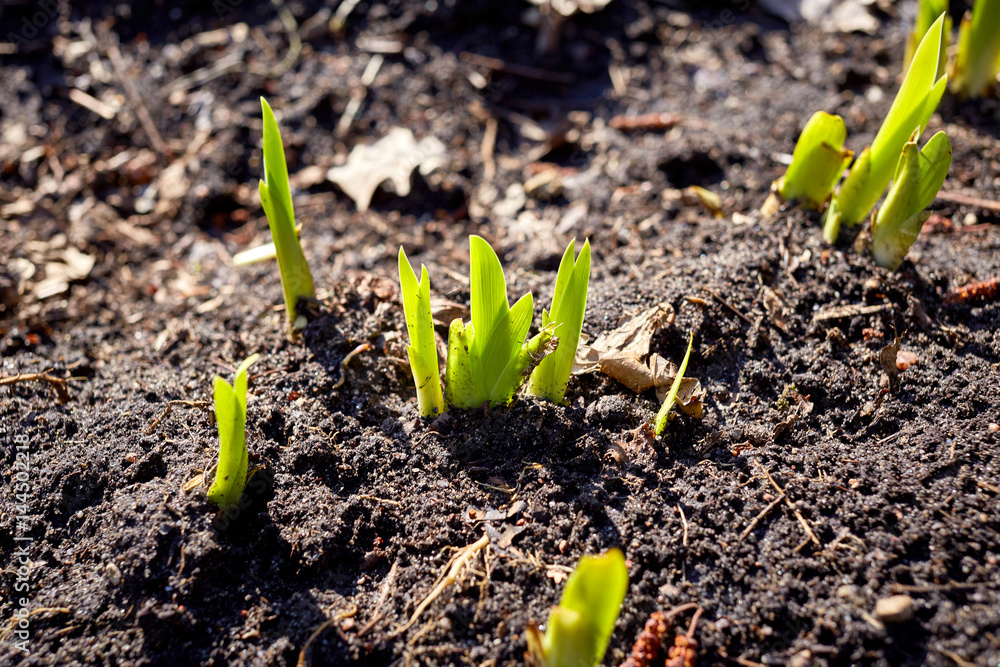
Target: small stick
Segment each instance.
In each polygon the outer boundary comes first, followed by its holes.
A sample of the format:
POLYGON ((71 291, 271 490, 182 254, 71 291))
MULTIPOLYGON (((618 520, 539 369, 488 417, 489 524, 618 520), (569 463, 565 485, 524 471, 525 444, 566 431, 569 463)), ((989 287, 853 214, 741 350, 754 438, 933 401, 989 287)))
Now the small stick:
POLYGON ((461 60, 485 67, 492 70, 501 71, 515 76, 558 84, 569 85, 575 82, 575 77, 570 74, 545 70, 533 67, 508 63, 500 59, 469 52, 463 52, 459 55, 461 60))
POLYGON ((961 205, 971 206, 995 212, 1000 212, 1000 202, 989 200, 952 191, 939 191, 936 196, 936 200, 954 203, 961 205))
POLYGON ((493 180, 496 174, 496 164, 494 156, 498 127, 497 118, 489 117, 486 122, 483 140, 481 146, 481 153, 484 164, 484 173, 483 177, 485 181, 489 182, 493 180))
POLYGON ((359 345, 347 354, 341 362, 341 375, 337 382, 333 385, 332 389, 337 389, 344 384, 346 377, 346 373, 347 365, 354 356, 371 348, 373 346, 368 343, 364 343, 359 345))
POLYGON ((335 623, 356 614, 358 610, 357 606, 353 605, 351 609, 339 613, 328 619, 313 631, 301 650, 299 656, 296 667, 307 667, 309 663, 308 656, 308 650, 315 639, 324 631, 335 623))
POLYGON ((782 493, 759 513, 743 531, 738 538, 737 542, 742 542, 749 533, 753 531, 760 521, 785 499, 785 494, 782 493))
POLYGON ((611 118, 609 122, 610 127, 625 132, 656 131, 663 131, 671 128, 681 123, 682 119, 679 115, 670 113, 649 113, 638 115, 618 115, 611 118))
POLYGON ((11 385, 26 382, 35 381, 47 383, 54 391, 60 404, 65 404, 71 400, 67 388, 69 379, 58 378, 49 374, 51 369, 40 373, 18 374, 14 376, 6 376, 0 377, 0 386, 11 385))
POLYGON ((712 297, 742 319, 749 325, 753 326, 753 322, 745 315, 728 302, 715 291, 707 288, 704 288, 712 297))
POLYGON ((995 277, 985 281, 971 283, 957 288, 948 293, 944 299, 944 304, 949 304, 964 303, 982 299, 991 300, 995 299, 1000 291, 1000 277, 995 277))
POLYGON ((452 583, 456 581, 462 569, 469 560, 490 543, 489 535, 485 535, 476 542, 460 550, 452 559, 449 571, 440 578, 437 584, 418 606, 407 623, 392 632, 388 637, 393 638, 401 634, 410 628, 431 603, 452 583))
POLYGON ((203 400, 199 401, 179 400, 173 400, 168 402, 166 407, 162 413, 154 420, 146 430, 144 434, 148 435, 152 433, 161 421, 171 414, 173 407, 177 406, 190 407, 207 410, 211 405, 210 401, 203 400))
POLYGON ((678 503, 677 508, 680 514, 681 519, 683 528, 682 545, 686 547, 688 543, 688 539, 689 529, 685 514, 681 506, 678 503))

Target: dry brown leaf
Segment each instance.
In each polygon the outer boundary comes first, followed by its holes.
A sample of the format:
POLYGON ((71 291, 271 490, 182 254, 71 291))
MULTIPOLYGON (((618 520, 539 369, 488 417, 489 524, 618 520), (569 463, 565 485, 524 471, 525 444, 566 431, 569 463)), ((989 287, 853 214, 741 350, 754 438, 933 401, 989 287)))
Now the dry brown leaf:
POLYGON ((580 344, 573 370, 574 375, 599 370, 601 359, 612 353, 633 357, 641 360, 649 354, 650 341, 657 330, 672 324, 675 314, 671 304, 664 302, 632 317, 613 331, 601 335, 590 345, 580 344))
POLYGON ((893 342, 882 348, 879 357, 882 369, 888 382, 889 391, 895 393, 899 386, 899 370, 897 366, 897 355, 899 351, 902 338, 897 336, 893 342))
POLYGON ((413 170, 417 169, 425 176, 447 164, 447 153, 445 145, 435 137, 429 135, 417 141, 410 129, 396 127, 390 130, 387 135, 373 144, 355 146, 344 165, 331 168, 327 173, 327 178, 354 200, 360 212, 367 211, 376 190, 380 184, 387 180, 392 182, 396 195, 405 196, 410 193, 410 177, 413 170))
POLYGON ((764 307, 767 311, 771 321, 772 325, 782 331, 786 330, 787 325, 786 308, 784 303, 778 294, 768 287, 764 287, 762 300, 764 307))

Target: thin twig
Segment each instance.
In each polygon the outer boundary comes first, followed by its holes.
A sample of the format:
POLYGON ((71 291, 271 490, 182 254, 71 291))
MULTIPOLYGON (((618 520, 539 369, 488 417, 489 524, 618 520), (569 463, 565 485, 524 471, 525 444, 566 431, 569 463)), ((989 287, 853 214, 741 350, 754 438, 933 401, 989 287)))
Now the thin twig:
POLYGON ((36 373, 18 374, 14 376, 6 376, 0 377, 0 386, 11 385, 26 382, 30 382, 35 381, 47 383, 54 391, 60 404, 65 404, 70 401, 68 389, 68 382, 72 379, 83 379, 81 378, 60 378, 50 375, 51 369, 40 373, 36 373))
POLYGON ((359 345, 348 353, 341 362, 341 373, 340 377, 332 387, 332 389, 337 389, 345 383, 346 375, 347 365, 354 356, 371 348, 373 346, 368 343, 364 343, 359 345))
POLYGON ((500 59, 469 52, 462 52, 459 57, 463 61, 482 66, 492 70, 501 71, 515 76, 558 84, 569 85, 575 82, 575 77, 570 74, 545 70, 539 68, 509 63, 500 59))
POLYGON ((742 542, 749 533, 753 531, 762 519, 768 515, 773 509, 785 499, 785 494, 782 493, 759 513, 744 530, 738 538, 737 542, 742 542))
POLYGON ((357 613, 358 609, 356 605, 352 605, 352 608, 339 613, 328 619, 313 631, 300 651, 297 663, 297 667, 307 667, 309 663, 308 656, 308 651, 313 641, 317 639, 321 633, 334 624, 357 613))
POLYGON ((212 404, 206 400, 197 401, 181 400, 173 400, 168 402, 166 407, 163 411, 150 425, 145 432, 146 435, 151 434, 160 423, 164 419, 172 413, 172 410, 175 406, 190 407, 206 410, 210 408, 212 404))
POLYGON ((685 514, 681 506, 678 504, 676 507, 680 514, 681 519, 683 528, 682 541, 682 546, 687 546, 688 542, 689 527, 686 518, 685 514))
POLYGON ((451 584, 457 580, 462 569, 469 560, 490 543, 489 536, 485 535, 475 543, 460 550, 452 559, 450 569, 439 580, 437 584, 418 606, 407 623, 390 633, 389 638, 393 638, 408 630, 432 602, 451 584))
POLYGON ((980 208, 986 210, 1000 213, 1000 202, 981 198, 952 191, 939 191, 936 196, 935 200, 980 208))

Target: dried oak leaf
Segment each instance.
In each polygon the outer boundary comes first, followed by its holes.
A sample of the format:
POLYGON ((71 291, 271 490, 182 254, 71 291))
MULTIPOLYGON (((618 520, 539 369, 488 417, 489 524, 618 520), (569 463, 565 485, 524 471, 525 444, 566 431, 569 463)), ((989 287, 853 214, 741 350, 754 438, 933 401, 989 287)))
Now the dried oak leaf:
POLYGON ((410 129, 396 127, 390 130, 386 136, 372 144, 355 146, 344 165, 331 168, 327 173, 327 179, 334 183, 356 203, 359 211, 364 212, 368 210, 372 198, 379 185, 388 179, 392 182, 396 195, 405 196, 410 193, 410 177, 413 170, 418 168, 421 175, 425 176, 447 164, 447 153, 445 145, 435 137, 429 135, 417 141, 410 129))

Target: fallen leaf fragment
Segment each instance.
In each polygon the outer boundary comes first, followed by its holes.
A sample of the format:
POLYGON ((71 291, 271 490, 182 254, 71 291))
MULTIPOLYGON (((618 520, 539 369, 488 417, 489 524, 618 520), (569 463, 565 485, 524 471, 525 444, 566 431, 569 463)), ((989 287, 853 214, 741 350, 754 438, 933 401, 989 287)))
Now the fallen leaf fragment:
POLYGON ((649 353, 650 343, 654 332, 673 323, 675 314, 671 304, 664 302, 630 318, 615 330, 601 335, 590 345, 580 344, 573 370, 574 375, 598 370, 601 358, 613 352, 625 356, 630 356, 640 359, 645 358, 649 353))
POLYGON ((768 287, 764 287, 762 300, 765 310, 768 312, 772 325, 782 331, 786 331, 787 323, 786 308, 784 303, 778 294, 768 287))
POLYGON ((57 261, 50 261, 45 264, 45 278, 35 285, 33 292, 35 297, 39 299, 45 299, 62 293, 68 290, 70 282, 84 279, 89 275, 94 266, 96 261, 94 257, 82 252, 71 246, 67 246, 57 257, 57 261))
POLYGON ((387 180, 392 182, 396 195, 407 196, 410 192, 410 175, 414 169, 419 169, 420 174, 425 176, 447 164, 447 153, 445 145, 435 137, 429 135, 417 141, 410 129, 396 127, 390 130, 386 136, 372 144, 355 146, 344 165, 331 168, 327 173, 327 179, 334 183, 357 204, 359 212, 367 211, 376 190, 380 184, 387 180))
POLYGON ((881 349, 879 357, 882 369, 888 382, 888 387, 891 392, 895 392, 899 386, 899 370, 897 366, 897 357, 902 339, 901 337, 895 337, 894 341, 881 349))

